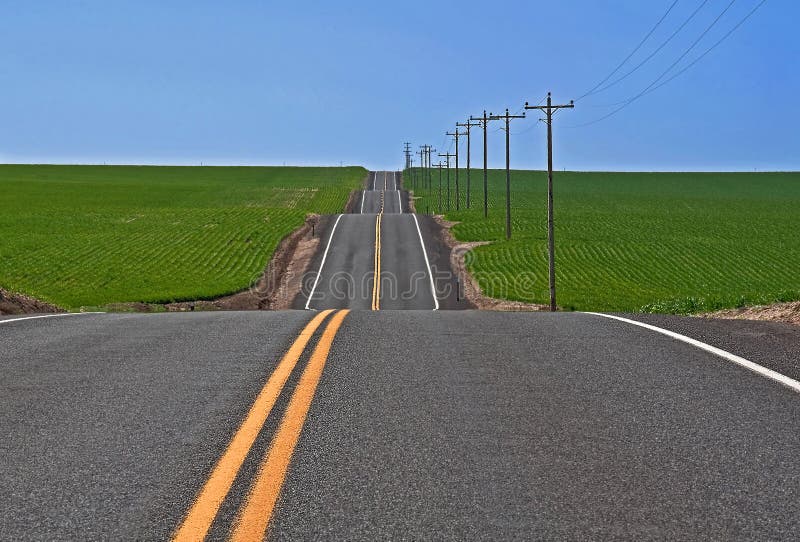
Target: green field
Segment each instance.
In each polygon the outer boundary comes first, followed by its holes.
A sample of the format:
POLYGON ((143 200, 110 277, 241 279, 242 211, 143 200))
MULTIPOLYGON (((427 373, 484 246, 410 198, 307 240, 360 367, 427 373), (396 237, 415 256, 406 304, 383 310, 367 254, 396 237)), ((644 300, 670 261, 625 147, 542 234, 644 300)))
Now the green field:
POLYGON ((302 224, 307 213, 334 213, 342 210, 352 189, 358 188, 367 171, 362 168, 66 166, 1 165, 0 170, 0 191, 3 211, 0 215, 0 286, 71 309, 120 302, 161 302, 212 298, 244 289, 260 274, 280 240, 302 224))
MULTIPOLYGON (((569 309, 586 310, 690 313, 729 307, 800 299, 800 173, 596 173, 556 172, 555 177, 558 305, 569 309)), ((493 241, 471 252, 467 264, 488 296, 546 304, 548 299, 546 236, 546 172, 512 171, 513 240, 504 240, 505 170, 492 170, 489 176, 489 219, 483 219, 482 170, 472 170, 473 203, 472 210, 446 213, 446 219, 460 222, 453 230, 460 241, 493 241)), ((421 212, 425 210, 425 198, 416 205, 421 212)), ((435 207, 436 196, 427 200, 435 207)))

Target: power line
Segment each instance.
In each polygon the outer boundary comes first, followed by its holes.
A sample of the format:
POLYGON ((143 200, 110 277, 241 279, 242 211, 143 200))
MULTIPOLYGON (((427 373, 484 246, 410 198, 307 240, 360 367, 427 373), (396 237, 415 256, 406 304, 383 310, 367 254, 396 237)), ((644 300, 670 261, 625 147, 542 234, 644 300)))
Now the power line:
POLYGON ((595 93, 595 91, 611 78, 616 73, 639 51, 644 44, 661 24, 677 4, 679 0, 674 0, 673 2, 662 16, 647 34, 623 61, 610 73, 602 80, 591 89, 576 99, 579 100, 595 93))
POLYGON ((761 7, 765 4, 767 0, 761 0, 752 10, 721 38, 694 60, 669 78, 651 89, 645 92, 642 96, 650 93, 665 85, 684 73, 717 47, 739 28, 741 26, 761 7))
POLYGON ((648 62, 657 54, 681 32, 681 31, 697 14, 708 2, 710 0, 704 0, 681 25, 655 50, 641 62, 632 69, 619 78, 591 93, 592 94, 596 94, 604 91, 614 86, 624 80, 637 71, 648 62))
POLYGON ((717 23, 732 6, 737 0, 731 0, 731 1, 697 39, 666 70, 643 90, 636 95, 626 101, 619 107, 613 111, 599 118, 587 123, 571 126, 569 128, 584 127, 597 123, 607 119, 619 112, 646 94, 652 91, 661 80, 678 64, 686 57, 717 23))

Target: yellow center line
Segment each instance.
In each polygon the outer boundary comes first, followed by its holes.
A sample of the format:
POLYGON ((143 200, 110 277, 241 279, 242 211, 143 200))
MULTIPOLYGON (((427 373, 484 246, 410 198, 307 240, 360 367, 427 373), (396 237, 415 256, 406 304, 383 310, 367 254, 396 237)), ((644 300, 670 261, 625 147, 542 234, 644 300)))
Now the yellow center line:
POLYGON ((373 292, 372 295, 372 310, 379 310, 380 306, 380 283, 381 261, 381 234, 382 212, 376 216, 375 242, 374 261, 373 292))
POLYGON ((331 348, 333 340, 349 310, 341 310, 331 318, 310 359, 291 398, 280 426, 262 463, 230 538, 231 542, 259 542, 263 540, 279 494, 286 477, 286 473, 301 432, 331 348))
POLYGON ((326 310, 316 315, 305 327, 283 357, 256 398, 246 417, 228 445, 187 514, 183 522, 173 536, 173 541, 197 541, 205 538, 244 461, 263 426, 288 378, 313 334, 326 318, 334 310, 326 310))

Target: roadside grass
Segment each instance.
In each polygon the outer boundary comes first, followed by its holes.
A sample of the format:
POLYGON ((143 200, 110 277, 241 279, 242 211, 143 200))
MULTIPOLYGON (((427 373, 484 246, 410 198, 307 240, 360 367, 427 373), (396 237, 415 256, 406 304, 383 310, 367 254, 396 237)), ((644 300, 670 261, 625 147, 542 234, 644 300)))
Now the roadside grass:
MULTIPOLYGON (((748 305, 800 299, 800 173, 656 173, 556 172, 554 176, 555 221, 558 303, 563 308, 577 310, 662 312, 687 314, 748 305)), ((548 303, 546 220, 546 171, 512 171, 512 240, 504 238, 505 170, 489 171, 489 219, 483 219, 482 170, 472 170, 472 209, 463 211, 466 171, 461 171, 462 211, 445 213, 446 220, 459 222, 452 231, 460 241, 493 241, 468 253, 467 265, 488 296, 537 303, 548 303)), ((423 198, 416 208, 425 209, 425 195, 433 210, 438 194, 416 193, 423 198)))
POLYGON ((30 165, 0 165, 0 190, 2 205, 0 216, 0 286, 73 310, 124 302, 160 303, 196 299, 209 299, 243 290, 261 273, 282 238, 301 225, 308 213, 334 213, 342 211, 351 190, 358 188, 367 172, 361 168, 89 166, 30 165))

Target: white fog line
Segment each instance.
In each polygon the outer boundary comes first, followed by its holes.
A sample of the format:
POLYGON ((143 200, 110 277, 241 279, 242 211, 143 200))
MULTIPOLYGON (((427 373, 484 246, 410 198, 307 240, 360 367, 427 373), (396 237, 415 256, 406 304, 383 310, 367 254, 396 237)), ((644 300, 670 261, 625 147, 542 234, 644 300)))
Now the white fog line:
POLYGON ((323 256, 322 261, 307 301, 305 307, 306 311, 310 309, 310 304, 312 300, 314 293, 319 281, 334 235, 337 226, 343 215, 340 214, 337 219, 332 230, 325 250, 323 256))
POLYGON ((645 323, 636 321, 613 315, 590 312, 584 314, 588 314, 598 316, 623 322, 657 332, 677 340, 691 345, 725 359, 749 370, 786 386, 796 392, 800 392, 800 382, 789 377, 726 351, 683 335, 645 323))
POLYGON ((439 303, 436 294, 434 281, 432 273, 424 243, 421 233, 416 214, 411 214, 415 222, 416 227, 421 245, 430 280, 431 290, 435 306, 434 310, 439 310, 439 303))
POLYGON ((366 195, 366 190, 362 190, 362 199, 360 213, 363 214, 364 212, 364 206, 366 195))
POLYGON ((80 315, 99 314, 104 314, 103 312, 93 312, 69 313, 60 313, 44 315, 23 317, 17 318, 8 319, 0 320, 0 324, 5 324, 25 320, 57 317, 74 316, 80 315))

